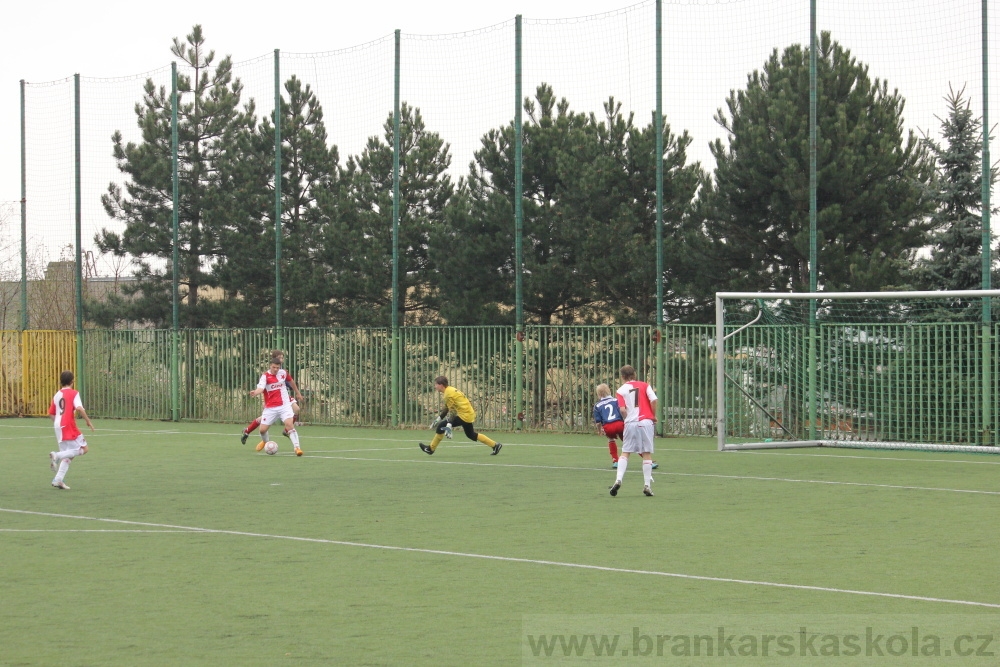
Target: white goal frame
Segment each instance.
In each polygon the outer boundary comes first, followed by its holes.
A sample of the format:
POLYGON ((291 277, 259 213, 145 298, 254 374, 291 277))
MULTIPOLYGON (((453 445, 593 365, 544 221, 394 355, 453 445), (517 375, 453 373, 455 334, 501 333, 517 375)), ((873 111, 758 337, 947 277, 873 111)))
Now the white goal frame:
MULTIPOLYGON (((790 300, 882 300, 886 301, 908 299, 976 299, 1000 297, 1000 290, 964 290, 958 291, 842 292, 790 293, 762 292, 716 292, 716 320, 715 339, 716 355, 717 445, 718 451, 734 451, 810 447, 825 447, 963 452, 990 454, 1000 454, 1000 446, 946 444, 861 440, 797 439, 773 441, 769 439, 760 442, 728 443, 726 428, 726 339, 754 325, 761 318, 762 312, 752 321, 726 335, 725 310, 725 300, 765 300, 769 301, 790 300)), ((997 415, 991 415, 990 425, 994 423, 997 415)))

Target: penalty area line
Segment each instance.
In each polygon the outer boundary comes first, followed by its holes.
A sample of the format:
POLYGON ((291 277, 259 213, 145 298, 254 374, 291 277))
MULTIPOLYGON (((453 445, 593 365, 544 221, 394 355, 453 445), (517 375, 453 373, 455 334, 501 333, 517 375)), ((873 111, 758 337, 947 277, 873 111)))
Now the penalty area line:
POLYGON ((717 583, 861 596, 1000 609, 1000 603, 994 603, 852 589, 699 575, 650 570, 643 570, 539 559, 533 559, 456 551, 364 543, 338 540, 206 528, 115 519, 0 508, 0 512, 69 519, 93 521, 176 530, 180 532, 201 533, 270 539, 421 554, 573 569, 624 574, 632 574, 717 583))

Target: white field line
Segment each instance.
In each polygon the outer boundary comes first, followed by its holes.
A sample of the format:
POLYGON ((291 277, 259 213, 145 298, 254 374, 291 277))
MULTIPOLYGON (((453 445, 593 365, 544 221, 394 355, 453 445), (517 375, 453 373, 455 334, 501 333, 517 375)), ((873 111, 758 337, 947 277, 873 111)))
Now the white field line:
MULTIPOLYGON (((663 475, 685 477, 697 477, 742 480, 847 486, 902 490, 962 493, 1000 496, 1000 491, 976 490, 868 483, 771 477, 715 474, 711 473, 686 473, 665 471, 661 468, 654 472, 654 477, 663 475)), ((446 461, 422 459, 386 459, 371 457, 321 456, 312 453, 306 453, 304 457, 309 458, 360 461, 369 461, 403 463, 418 463, 444 465, 457 465, 559 470, 612 472, 607 468, 576 467, 570 466, 550 466, 530 464, 485 463, 461 461, 446 461)))
POLYGON ((225 530, 94 517, 70 515, 1 508, 2 512, 57 518, 96 521, 202 533, 295 541, 300 542, 434 555, 566 568, 625 574, 636 574, 646 576, 656 576, 708 582, 746 585, 840 594, 897 599, 1000 609, 1000 603, 993 603, 881 592, 741 579, 633 569, 546 560, 501 556, 444 550, 384 545, 316 538, 225 530))
MULTIPOLYGON (((929 462, 976 465, 1000 465, 1000 461, 990 461, 878 456, 868 456, 853 454, 807 453, 754 450, 755 451, 723 452, 729 455, 778 456, 816 457, 909 462, 921 463, 929 462)), ((95 433, 89 431, 89 435, 120 434, 193 435, 213 436, 221 438, 229 438, 238 437, 238 433, 226 432, 183 431, 174 429, 117 429, 99 428, 95 433)), ((400 438, 365 438, 338 436, 307 435, 307 440, 321 440, 410 443, 418 441, 421 437, 414 432, 414 437, 400 438)), ((599 448, 599 444, 581 445, 572 445, 541 443, 505 443, 505 446, 550 448, 589 449, 599 448)), ((687 453, 716 455, 721 453, 714 449, 667 448, 663 447, 656 454, 687 453)), ((7 425, 3 428, 36 429, 51 430, 52 426, 7 425)), ((0 440, 14 440, 26 438, 4 438, 0 440)), ((377 451, 375 450, 339 450, 343 451, 377 451)), ((449 444, 449 448, 466 445, 449 444)), ((579 434, 584 438, 592 434, 579 434)), ((29 436, 36 438, 45 436, 29 436)))
POLYGON ((191 533, 191 530, 160 529, 154 530, 130 529, 22 529, 0 528, 0 532, 7 533, 130 533, 145 533, 149 534, 166 533, 191 533))
MULTIPOLYGON (((685 477, 699 477, 725 479, 848 486, 902 490, 959 493, 1000 496, 1000 491, 978 490, 868 483, 740 475, 730 475, 707 473, 689 473, 673 472, 660 469, 655 474, 685 477)), ((530 464, 508 464, 434 460, 386 459, 367 457, 355 457, 328 455, 334 453, 358 453, 396 451, 409 451, 411 447, 399 448, 369 448, 354 450, 335 450, 331 452, 313 450, 305 454, 305 458, 313 458, 339 460, 370 461, 408 463, 432 463, 446 465, 458 465, 511 467, 535 469, 608 472, 607 468, 600 468, 565 466, 549 466, 530 464)), ((448 449, 463 448, 481 448, 482 444, 449 444, 448 449)), ((549 445, 514 444, 514 446, 538 446, 545 447, 549 445)), ((386 440, 392 442, 401 442, 397 440, 386 440)), ((892 459, 896 460, 913 460, 911 459, 892 459)))
MULTIPOLYGON (((796 452, 781 452, 764 450, 720 452, 724 454, 748 454, 756 456, 810 456, 835 459, 856 459, 882 461, 897 461, 913 463, 961 463, 969 465, 1000 465, 1000 461, 968 461, 952 459, 927 459, 899 456, 863 456, 856 454, 804 454, 796 452)), ((235 436, 232 432, 222 433, 215 431, 179 431, 175 429, 166 429, 150 431, 139 429, 119 429, 99 428, 96 433, 103 434, 148 433, 158 435, 207 435, 223 438, 231 438, 235 436)), ((420 439, 419 436, 403 438, 355 438, 331 435, 308 435, 309 440, 338 440, 372 442, 394 442, 410 444, 420 439)), ((558 445, 536 442, 509 443, 515 447, 549 447, 557 449, 592 449, 600 445, 558 445)), ((679 453, 694 454, 720 454, 716 449, 684 449, 662 448, 661 454, 679 453)), ((26 426, 6 426, 3 428, 48 429, 52 426, 26 426)), ((26 438, 0 438, 0 440, 22 440, 26 438)), ((345 451, 389 451, 387 450, 341 450, 345 451)), ((463 447, 467 445, 449 444, 449 448, 454 447, 463 447)), ((584 437, 591 434, 580 434, 584 437)), ((29 436, 35 438, 44 436, 29 436)))
MULTIPOLYGON (((903 490, 962 493, 1000 496, 1000 491, 977 490, 931 487, 822 480, 704 473, 685 473, 666 471, 661 469, 655 474, 662 475, 762 481, 849 486, 903 490)), ((457 465, 509 467, 536 469, 566 470, 607 472, 607 468, 599 468, 564 466, 548 466, 528 464, 510 464, 446 461, 408 460, 338 456, 332 455, 318 456, 329 452, 312 450, 304 457, 324 459, 391 462, 406 463, 431 463, 457 465)), ((398 448, 369 448, 353 450, 333 450, 337 453, 358 453, 396 451, 409 451, 412 447, 398 448)), ((482 448, 481 444, 449 444, 448 449, 463 448, 482 448)), ((524 446, 549 447, 553 445, 514 443, 514 447, 524 446)), ((870 458, 862 457, 828 455, 837 458, 870 458)), ((183 432, 155 432, 159 434, 186 434, 183 432)), ((559 447, 584 447, 569 445, 554 445, 559 447)), ((895 458, 890 460, 910 461, 916 459, 903 459, 895 458)), ((405 442, 399 440, 383 439, 389 442, 405 442)), ((700 450, 667 450, 671 451, 702 451, 700 450)), ((202 433, 202 435, 221 435, 212 433, 202 433)), ((352 439, 329 437, 325 439, 352 439)), ((147 431, 126 431, 130 433, 143 432, 147 431)), ((370 441, 374 439, 364 439, 370 441)))
MULTIPOLYGON (((922 463, 927 462, 968 464, 979 465, 1000 465, 1000 461, 977 461, 942 459, 930 459, 877 456, 868 456, 844 454, 808 454, 789 452, 781 452, 758 450, 747 450, 743 452, 726 452, 729 453, 748 453, 764 455, 783 456, 807 456, 833 458, 897 461, 922 463)), ((685 451, 707 451, 705 450, 682 450, 685 451)), ((666 450, 669 451, 682 451, 680 450, 666 450)), ((705 452, 708 453, 718 453, 716 452, 705 452)))

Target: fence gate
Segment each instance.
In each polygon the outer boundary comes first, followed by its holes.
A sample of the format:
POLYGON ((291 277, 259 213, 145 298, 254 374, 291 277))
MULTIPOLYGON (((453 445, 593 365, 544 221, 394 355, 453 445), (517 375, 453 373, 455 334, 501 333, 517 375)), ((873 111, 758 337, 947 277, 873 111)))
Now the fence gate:
MULTIPOLYGON (((46 414, 53 395, 60 388, 59 375, 64 370, 70 370, 77 374, 76 353, 76 333, 72 331, 25 331, 20 333, 22 358, 20 373, 20 410, 18 414, 29 416, 42 416, 46 414)), ((9 386, 16 386, 16 381, 9 386)))

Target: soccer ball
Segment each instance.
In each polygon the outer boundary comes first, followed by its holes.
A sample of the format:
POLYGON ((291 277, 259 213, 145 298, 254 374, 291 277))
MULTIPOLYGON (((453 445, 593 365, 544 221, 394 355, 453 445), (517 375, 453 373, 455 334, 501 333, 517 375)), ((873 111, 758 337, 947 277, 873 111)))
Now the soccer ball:
POLYGON ((278 443, 274 441, 269 441, 265 443, 263 451, 269 455, 273 455, 277 453, 279 448, 278 443))

